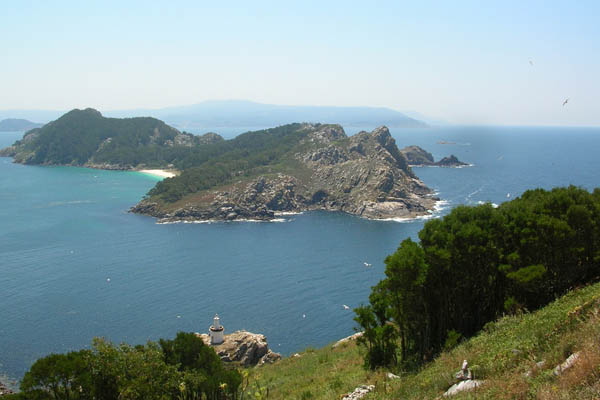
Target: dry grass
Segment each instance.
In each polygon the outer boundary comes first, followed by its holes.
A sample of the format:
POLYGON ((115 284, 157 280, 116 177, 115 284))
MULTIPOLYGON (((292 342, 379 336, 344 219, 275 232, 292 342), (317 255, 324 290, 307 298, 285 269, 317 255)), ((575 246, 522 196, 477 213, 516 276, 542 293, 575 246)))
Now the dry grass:
MULTIPOLYGON (((488 325, 481 333, 448 352, 444 353, 417 373, 403 374, 400 379, 390 380, 385 375, 387 371, 370 372, 363 369, 361 349, 353 343, 333 349, 329 346, 319 350, 307 349, 300 358, 289 358, 273 365, 255 369, 251 375, 251 385, 269 388, 269 399, 337 399, 362 384, 376 384, 376 389, 364 399, 442 399, 442 395, 454 382, 453 374, 458 370, 463 360, 467 359, 476 379, 486 379, 485 385, 476 391, 457 395, 455 399, 600 399, 600 283, 570 293, 557 301, 534 313, 505 317, 488 325), (578 363, 558 377, 553 374, 553 368, 577 350, 581 354, 578 363), (541 360, 546 360, 541 368, 535 365, 541 360)), ((250 395, 243 399, 257 398, 250 395)))

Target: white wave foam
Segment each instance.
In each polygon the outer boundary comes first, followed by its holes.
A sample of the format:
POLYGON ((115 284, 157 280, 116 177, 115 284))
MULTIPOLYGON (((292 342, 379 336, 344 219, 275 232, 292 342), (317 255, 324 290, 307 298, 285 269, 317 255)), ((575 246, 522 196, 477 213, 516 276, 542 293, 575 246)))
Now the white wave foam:
POLYGON ((69 205, 86 204, 94 203, 93 201, 89 200, 74 200, 70 201, 62 201, 52 202, 47 204, 47 207, 52 207, 65 205, 69 205))
POLYGON ((238 222, 240 223, 244 222, 253 223, 274 223, 289 222, 295 219, 275 218, 270 220, 248 219, 238 219, 229 221, 221 220, 188 220, 166 221, 159 220, 155 223, 160 225, 177 224, 202 224, 225 223, 234 223, 238 222))
POLYGON ((480 201, 477 202, 478 205, 482 205, 488 203, 490 203, 491 204, 493 208, 498 208, 498 204, 491 202, 485 202, 480 200, 480 201))
POLYGON ((274 212, 274 215, 277 216, 285 216, 300 215, 304 213, 302 212, 292 212, 282 211, 280 212, 274 212))

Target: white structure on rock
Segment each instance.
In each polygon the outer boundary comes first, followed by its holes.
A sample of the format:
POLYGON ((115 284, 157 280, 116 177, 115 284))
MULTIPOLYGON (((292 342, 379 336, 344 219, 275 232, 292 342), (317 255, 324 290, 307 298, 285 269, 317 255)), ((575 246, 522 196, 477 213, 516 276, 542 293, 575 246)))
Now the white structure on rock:
POLYGON ((220 344, 224 342, 224 327, 220 323, 218 314, 216 314, 214 318, 213 326, 212 324, 209 328, 210 345, 215 345, 220 344))

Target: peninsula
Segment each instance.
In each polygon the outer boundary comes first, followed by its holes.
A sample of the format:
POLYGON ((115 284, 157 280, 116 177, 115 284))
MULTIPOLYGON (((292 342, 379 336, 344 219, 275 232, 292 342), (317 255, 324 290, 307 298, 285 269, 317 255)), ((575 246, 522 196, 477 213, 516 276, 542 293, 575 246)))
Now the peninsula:
POLYGON ((229 141, 230 150, 198 167, 186 169, 177 177, 159 182, 132 211, 157 217, 161 222, 227 220, 272 220, 282 213, 294 213, 311 210, 341 211, 367 218, 379 219, 410 218, 430 214, 437 200, 433 192, 413 173, 386 126, 347 137, 341 125, 305 124, 285 125, 281 127, 243 134, 229 141))
POLYGON ((26 132, 22 140, 16 142, 10 147, 0 150, 0 156, 14 157, 14 162, 25 164, 48 165, 65 165, 118 170, 164 169, 174 168, 174 163, 181 160, 190 154, 190 149, 224 140, 213 132, 198 136, 180 131, 155 118, 145 117, 117 119, 103 117, 101 113, 93 109, 89 108, 84 110, 75 109, 40 128, 33 129, 26 132))
POLYGON ((336 124, 296 123, 243 134, 227 141, 213 132, 198 136, 179 131, 156 119, 147 117, 119 119, 103 117, 96 109, 72 111, 40 128, 29 131, 14 145, 0 151, 0 155, 13 157, 16 163, 46 165, 65 165, 124 170, 177 170, 177 175, 161 181, 130 211, 159 218, 161 222, 233 220, 272 220, 282 213, 296 213, 311 210, 340 211, 370 219, 406 219, 430 214, 439 199, 412 171, 406 158, 399 150, 387 127, 383 126, 369 132, 363 131, 348 138, 341 126, 336 124))

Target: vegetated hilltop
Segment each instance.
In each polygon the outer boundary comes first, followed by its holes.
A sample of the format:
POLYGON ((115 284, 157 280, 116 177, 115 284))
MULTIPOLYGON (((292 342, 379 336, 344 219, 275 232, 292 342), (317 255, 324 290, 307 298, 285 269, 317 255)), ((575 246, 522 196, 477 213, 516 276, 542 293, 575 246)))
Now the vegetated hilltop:
POLYGON ((161 181, 149 193, 132 211, 161 218, 164 222, 186 220, 222 220, 251 219, 268 220, 283 212, 299 212, 307 210, 334 210, 376 219, 413 217, 430 213, 438 199, 432 196, 432 191, 421 182, 409 167, 406 159, 399 151, 387 128, 381 127, 369 132, 361 132, 348 138, 341 126, 303 123, 286 125, 270 129, 247 133, 210 148, 210 153, 196 159, 196 166, 186 169, 179 176, 161 181))
POLYGON ((7 118, 9 119, 4 119, 0 121, 0 132, 12 132, 25 131, 36 128, 43 126, 41 124, 36 123, 23 119, 7 118))
POLYGON ((98 111, 89 108, 84 110, 72 110, 58 119, 38 128, 28 131, 21 140, 9 147, 0 151, 0 155, 12 156, 17 163, 29 164, 82 166, 107 169, 131 169, 145 167, 167 167, 189 157, 193 147, 224 140, 215 134, 199 136, 180 132, 157 119, 146 117, 120 119, 103 117, 98 111))

